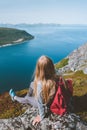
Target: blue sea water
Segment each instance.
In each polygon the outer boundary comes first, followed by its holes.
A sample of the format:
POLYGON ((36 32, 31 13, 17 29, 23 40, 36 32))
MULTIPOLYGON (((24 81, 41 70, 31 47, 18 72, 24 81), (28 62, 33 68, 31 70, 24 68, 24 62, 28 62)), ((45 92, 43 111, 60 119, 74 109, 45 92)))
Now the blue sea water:
POLYGON ((28 87, 33 77, 33 71, 34 73, 36 63, 38 58, 42 55, 46 55, 50 57, 53 61, 55 63, 59 61, 63 58, 67 56, 69 54, 75 49, 76 49, 83 44, 87 42, 87 26, 45 26, 32 26, 26 27, 16 27, 18 28, 23 30, 23 29, 30 33, 30 34, 34 35, 35 38, 34 39, 29 41, 23 42, 23 44, 19 44, 5 47, 0 48, 0 93, 2 93, 6 91, 9 91, 10 88, 14 88, 17 91, 28 87))

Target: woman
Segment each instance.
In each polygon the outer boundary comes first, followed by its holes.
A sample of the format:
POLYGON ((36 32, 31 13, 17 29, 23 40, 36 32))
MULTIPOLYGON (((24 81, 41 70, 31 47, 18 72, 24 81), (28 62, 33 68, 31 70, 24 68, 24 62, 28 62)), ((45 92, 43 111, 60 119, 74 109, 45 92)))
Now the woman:
POLYGON ((37 64, 36 65, 35 75, 34 82, 32 82, 29 88, 29 92, 28 93, 24 98, 16 96, 15 92, 11 89, 9 92, 10 96, 11 96, 12 100, 15 100, 21 103, 28 103, 34 106, 35 107, 37 107, 39 111, 39 115, 34 119, 33 124, 38 123, 45 118, 46 114, 45 110, 46 106, 50 101, 51 100, 52 100, 56 90, 55 88, 56 84, 57 79, 58 81, 58 76, 56 76, 54 65, 52 61, 49 57, 45 56, 41 56, 38 60, 37 64))
MULTIPOLYGON (((61 82, 60 82, 61 77, 56 75, 54 65, 51 59, 46 56, 41 56, 38 61, 36 66, 34 82, 32 82, 29 88, 29 92, 28 93, 24 98, 16 96, 15 92, 11 89, 9 92, 10 96, 11 96, 12 100, 15 100, 21 103, 28 103, 34 106, 35 107, 37 107, 39 111, 39 115, 37 115, 33 121, 33 125, 40 122, 44 125, 42 126, 43 130, 48 130, 48 127, 46 127, 45 128, 46 124, 50 124, 48 122, 44 122, 44 119, 46 115, 46 109, 45 109, 47 105, 48 105, 51 100, 55 98, 54 96, 57 89, 56 90, 57 82, 58 83, 62 84, 61 83, 65 84, 63 86, 64 88, 68 87, 65 85, 67 85, 65 81, 61 82)), ((68 113, 64 115, 66 116, 56 116, 57 121, 55 125, 55 121, 53 124, 53 119, 55 119, 55 116, 53 117, 51 122, 53 127, 51 128, 57 129, 55 128, 64 129, 74 129, 83 130, 81 129, 87 130, 87 126, 81 121, 80 120, 75 114, 72 113, 68 113)), ((72 94, 72 90, 71 88, 71 92, 72 94)), ((61 88, 59 87, 57 87, 57 88, 61 88)), ((62 95, 61 95, 62 97, 64 96, 62 95)), ((58 99, 59 101, 59 98, 58 99)), ((50 130, 50 127, 49 128, 50 130)))

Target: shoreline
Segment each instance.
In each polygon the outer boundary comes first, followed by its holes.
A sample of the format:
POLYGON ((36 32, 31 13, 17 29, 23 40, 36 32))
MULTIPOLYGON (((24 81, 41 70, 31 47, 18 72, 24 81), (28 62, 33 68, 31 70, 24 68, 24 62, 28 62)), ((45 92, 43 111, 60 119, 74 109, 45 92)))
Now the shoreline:
POLYGON ((33 39, 28 40, 24 40, 23 38, 21 39, 16 40, 18 41, 14 41, 11 43, 0 45, 0 48, 6 47, 14 45, 21 44, 27 41, 29 41, 33 39))

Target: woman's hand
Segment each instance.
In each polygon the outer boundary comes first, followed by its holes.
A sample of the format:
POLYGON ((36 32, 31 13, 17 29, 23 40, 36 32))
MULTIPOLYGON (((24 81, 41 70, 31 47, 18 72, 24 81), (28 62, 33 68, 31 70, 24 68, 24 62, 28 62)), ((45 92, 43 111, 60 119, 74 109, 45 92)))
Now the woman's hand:
POLYGON ((33 125, 38 124, 41 120, 41 119, 40 115, 37 115, 33 121, 33 125))

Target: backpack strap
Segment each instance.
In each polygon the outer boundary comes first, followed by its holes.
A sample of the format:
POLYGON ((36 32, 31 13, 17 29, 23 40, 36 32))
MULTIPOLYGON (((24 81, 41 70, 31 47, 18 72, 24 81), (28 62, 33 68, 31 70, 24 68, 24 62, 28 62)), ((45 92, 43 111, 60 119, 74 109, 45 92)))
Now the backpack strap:
POLYGON ((62 89, 67 90, 67 92, 68 96, 72 96, 73 94, 73 90, 72 79, 66 79, 65 81, 63 77, 60 77, 59 80, 59 84, 62 88, 62 89), (66 89, 64 89, 64 88, 65 88, 66 89))
POLYGON ((71 95, 72 97, 73 95, 73 90, 72 79, 66 79, 65 81, 67 85, 67 89, 71 95))

